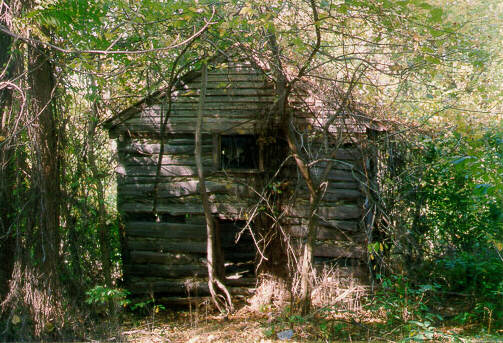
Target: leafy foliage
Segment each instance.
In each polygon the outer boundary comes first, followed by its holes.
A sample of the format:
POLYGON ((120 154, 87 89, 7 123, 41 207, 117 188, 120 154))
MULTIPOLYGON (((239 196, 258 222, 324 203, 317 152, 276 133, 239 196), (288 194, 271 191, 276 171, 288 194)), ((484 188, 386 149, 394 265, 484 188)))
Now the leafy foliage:
POLYGON ((503 261, 501 257, 501 242, 503 238, 503 189, 500 175, 503 171, 503 152, 501 144, 502 130, 494 127, 481 129, 477 133, 468 135, 454 131, 441 134, 437 137, 426 137, 409 153, 403 150, 401 163, 408 161, 408 167, 394 172, 401 196, 394 204, 395 228, 388 237, 392 240, 387 245, 398 247, 390 251, 390 257, 396 262, 400 260, 415 284, 434 281, 443 297, 458 296, 466 300, 466 315, 463 320, 487 318, 487 311, 491 310, 491 320, 500 325, 503 312, 501 298, 494 296, 501 292, 503 273, 503 261), (402 252, 405 256, 399 257, 402 252))

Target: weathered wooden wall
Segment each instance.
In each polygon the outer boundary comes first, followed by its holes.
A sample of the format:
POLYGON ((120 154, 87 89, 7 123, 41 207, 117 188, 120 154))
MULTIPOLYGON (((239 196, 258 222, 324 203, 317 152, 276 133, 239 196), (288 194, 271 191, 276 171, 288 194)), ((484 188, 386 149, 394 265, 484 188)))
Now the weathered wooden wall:
MULTIPOLYGON (((200 79, 197 75, 186 82, 184 87, 175 96, 166 126, 166 135, 163 140, 164 150, 158 184, 156 217, 153 212, 157 164, 161 147, 159 136, 161 119, 166 113, 167 104, 145 105, 124 120, 112 122, 111 135, 117 137, 119 158, 118 175, 118 207, 125 220, 126 232, 124 263, 127 285, 134 293, 156 292, 174 296, 187 296, 187 289, 192 287, 191 296, 207 294, 205 281, 206 233, 202 206, 199 197, 197 172, 194 157, 194 134, 199 96, 200 79), (188 277, 195 280, 190 286, 187 282, 188 277)), ((228 266, 226 270, 227 275, 235 274, 236 278, 228 282, 240 291, 252 281, 255 250, 250 237, 245 235, 237 244, 234 239, 247 217, 248 208, 257 201, 253 188, 260 189, 263 180, 261 171, 235 171, 230 173, 219 170, 215 155, 218 151, 218 134, 261 134, 268 109, 274 101, 275 91, 264 75, 252 67, 241 63, 210 69, 208 77, 208 88, 204 111, 202 159, 204 163, 207 189, 209 193, 213 213, 220 223, 220 240, 228 266)), ((354 170, 346 164, 336 165, 329 175, 329 186, 318 213, 323 217, 318 236, 320 244, 315 253, 317 257, 358 261, 363 260, 365 237, 359 223, 362 217, 362 192, 354 176, 363 156, 355 149, 342 149, 336 157, 355 166, 354 170)), ((295 204, 284 205, 289 214, 283 219, 294 240, 304 237, 308 208, 306 194, 301 187, 297 187, 295 204)), ((285 167, 284 176, 295 182, 298 174, 292 165, 285 167)))
MULTIPOLYGON (((366 254, 367 238, 362 220, 363 216, 363 205, 365 198, 362 189, 361 177, 362 164, 367 161, 358 148, 344 148, 337 151, 336 158, 342 163, 334 163, 327 177, 328 183, 321 202, 317 211, 318 221, 317 245, 314 251, 315 261, 320 266, 326 262, 337 265, 341 272, 345 272, 348 277, 354 277, 364 282, 367 278, 366 254)), ((296 190, 292 200, 284 208, 287 214, 283 220, 284 224, 288 229, 295 246, 301 247, 302 243, 307 235, 307 230, 309 211, 309 198, 307 188, 301 184, 296 186, 296 190)), ((290 164, 290 172, 294 177, 292 183, 298 178, 296 168, 290 164)), ((326 165, 321 163, 315 169, 319 169, 319 175, 323 172, 326 165)))

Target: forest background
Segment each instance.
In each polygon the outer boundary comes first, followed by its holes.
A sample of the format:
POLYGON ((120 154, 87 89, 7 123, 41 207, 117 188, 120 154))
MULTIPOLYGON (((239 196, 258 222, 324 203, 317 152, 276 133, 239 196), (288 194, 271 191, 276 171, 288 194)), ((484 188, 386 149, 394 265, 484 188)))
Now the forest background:
MULTIPOLYGON (((439 299, 462 297, 468 305, 451 319, 462 324, 479 323, 487 332, 503 326, 503 209, 502 51, 503 7, 498 1, 444 0, 435 3, 417 0, 273 1, 166 1, 0 0, 0 261, 0 335, 4 340, 82 337, 82 320, 95 310, 84 300, 122 298, 120 244, 121 222, 116 210, 113 147, 102 125, 105 120, 160 88, 173 89, 177 77, 204 64, 210 50, 224 52, 231 48, 251 51, 272 68, 269 76, 280 89, 289 89, 300 80, 324 83, 327 91, 337 89, 341 108, 352 106, 377 119, 393 122, 397 129, 375 145, 391 165, 380 175, 375 240, 368 243, 368 257, 375 262, 374 276, 382 291, 373 300, 387 309, 389 324, 407 323, 407 335, 440 320, 424 300, 424 296, 439 299), (407 308, 411 315, 397 315, 407 308)), ((288 99, 288 91, 277 95, 288 99)))

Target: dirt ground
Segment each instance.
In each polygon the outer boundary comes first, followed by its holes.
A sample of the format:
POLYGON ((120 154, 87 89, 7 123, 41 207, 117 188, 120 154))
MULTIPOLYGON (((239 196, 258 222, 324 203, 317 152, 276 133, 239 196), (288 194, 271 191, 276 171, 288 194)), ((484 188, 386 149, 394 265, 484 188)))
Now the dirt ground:
MULTIPOLYGON (((197 313, 185 310, 163 310, 156 313, 152 312, 145 316, 127 315, 122 324, 120 337, 113 338, 112 341, 170 343, 234 343, 312 342, 396 342, 419 341, 405 338, 401 335, 399 327, 385 332, 377 329, 379 323, 370 316, 360 313, 341 313, 333 315, 322 314, 313 316, 307 320, 294 316, 285 316, 284 313, 261 311, 255 311, 243 306, 235 315, 223 316, 201 310, 197 313)), ((483 342, 503 342, 503 336, 468 334, 465 328, 443 326, 435 330, 431 339, 418 340, 425 342, 464 342, 468 343, 483 342)))
POLYGON ((207 319, 196 321, 188 315, 177 318, 158 318, 158 322, 153 324, 145 321, 142 325, 131 328, 126 327, 122 333, 122 339, 129 342, 137 342, 141 343, 154 342, 159 343, 163 342, 182 343, 234 343, 247 343, 258 342, 263 343, 282 342, 286 341, 291 342, 322 341, 310 336, 308 332, 304 332, 299 328, 293 328, 293 336, 287 340, 280 340, 278 337, 278 332, 286 332, 289 330, 286 326, 277 331, 271 329, 271 326, 267 319, 255 317, 229 316, 230 317, 211 316, 207 319))

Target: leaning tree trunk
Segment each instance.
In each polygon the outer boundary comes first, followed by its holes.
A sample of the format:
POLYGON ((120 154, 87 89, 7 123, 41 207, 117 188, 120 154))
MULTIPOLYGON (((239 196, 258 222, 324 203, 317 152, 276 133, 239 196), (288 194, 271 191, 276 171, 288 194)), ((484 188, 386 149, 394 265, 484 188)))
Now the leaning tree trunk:
POLYGON ((215 222, 211 212, 208 196, 206 192, 203 166, 201 156, 202 147, 201 140, 201 133, 204 105, 207 87, 207 64, 203 61, 201 83, 200 98, 197 116, 197 120, 195 136, 195 157, 199 181, 199 189, 204 211, 207 229, 207 256, 208 278, 208 285, 212 300, 220 311, 233 312, 233 306, 230 293, 222 281, 224 277, 223 263, 217 243, 217 232, 215 222))

